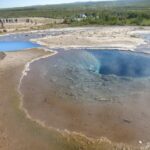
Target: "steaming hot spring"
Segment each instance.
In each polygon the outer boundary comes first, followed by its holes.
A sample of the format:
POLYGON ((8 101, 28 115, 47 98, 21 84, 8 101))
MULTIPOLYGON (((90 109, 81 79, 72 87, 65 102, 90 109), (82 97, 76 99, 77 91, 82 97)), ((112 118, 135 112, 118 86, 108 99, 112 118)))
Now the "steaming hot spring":
POLYGON ((98 138, 104 136, 115 142, 136 143, 142 139, 142 142, 146 142, 150 140, 150 126, 148 125, 150 122, 149 95, 150 77, 150 56, 145 54, 113 50, 98 50, 86 49, 84 50, 67 50, 69 51, 59 50, 58 54, 32 63, 28 75, 24 77, 21 86, 21 91, 23 95, 24 106, 32 117, 44 122, 47 126, 61 129, 62 130, 66 129, 70 131, 75 131, 83 134, 89 137, 98 138))

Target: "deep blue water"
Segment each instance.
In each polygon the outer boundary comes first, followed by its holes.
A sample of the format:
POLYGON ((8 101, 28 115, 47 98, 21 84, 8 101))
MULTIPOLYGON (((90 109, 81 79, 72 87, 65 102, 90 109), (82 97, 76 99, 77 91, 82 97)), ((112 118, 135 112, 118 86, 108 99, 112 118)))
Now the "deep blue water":
POLYGON ((41 46, 39 45, 38 44, 27 41, 0 41, 0 51, 17 51, 26 49, 30 48, 34 48, 39 47, 41 46))
POLYGON ((96 58, 99 62, 99 68, 98 72, 103 75, 114 75, 126 77, 146 77, 150 76, 150 55, 148 54, 137 53, 133 52, 129 52, 114 50, 90 50, 89 52, 96 57, 96 58))

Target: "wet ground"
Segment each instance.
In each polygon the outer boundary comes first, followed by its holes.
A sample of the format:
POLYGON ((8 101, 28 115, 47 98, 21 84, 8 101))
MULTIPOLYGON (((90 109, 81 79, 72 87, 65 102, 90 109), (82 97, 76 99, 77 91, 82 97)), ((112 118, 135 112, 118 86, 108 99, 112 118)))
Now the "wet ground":
POLYGON ((67 50, 69 51, 59 50, 59 53, 46 59, 42 59, 31 64, 31 69, 23 80, 21 90, 24 96, 24 105, 32 117, 40 120, 46 123, 46 125, 61 129, 67 129, 71 131, 81 132, 90 137, 99 138, 103 136, 107 137, 111 140, 117 142, 122 142, 132 144, 136 144, 140 141, 147 143, 150 139, 150 112, 149 108, 150 104, 149 97, 150 97, 149 90, 150 86, 149 69, 150 56, 138 53, 126 52, 112 50, 97 51, 99 50, 67 50), (116 70, 114 63, 119 65, 116 70))

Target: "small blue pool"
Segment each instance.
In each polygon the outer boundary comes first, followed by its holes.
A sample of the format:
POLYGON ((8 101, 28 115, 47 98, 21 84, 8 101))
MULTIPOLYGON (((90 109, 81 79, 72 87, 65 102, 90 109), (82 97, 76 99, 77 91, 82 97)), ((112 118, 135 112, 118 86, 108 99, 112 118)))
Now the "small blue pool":
POLYGON ((8 51, 7 52, 13 51, 17 51, 31 48, 36 48, 41 46, 35 43, 33 43, 29 41, 0 41, 0 51, 6 51, 4 52, 8 51))

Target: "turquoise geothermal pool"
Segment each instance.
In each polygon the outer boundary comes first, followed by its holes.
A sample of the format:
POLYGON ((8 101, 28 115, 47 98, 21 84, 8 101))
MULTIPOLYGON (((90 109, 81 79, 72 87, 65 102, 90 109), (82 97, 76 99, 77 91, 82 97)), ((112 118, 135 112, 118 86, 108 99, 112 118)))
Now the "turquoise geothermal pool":
POLYGON ((0 41, 0 51, 8 52, 13 51, 17 51, 27 49, 40 47, 41 46, 35 43, 33 43, 29 41, 0 41))

